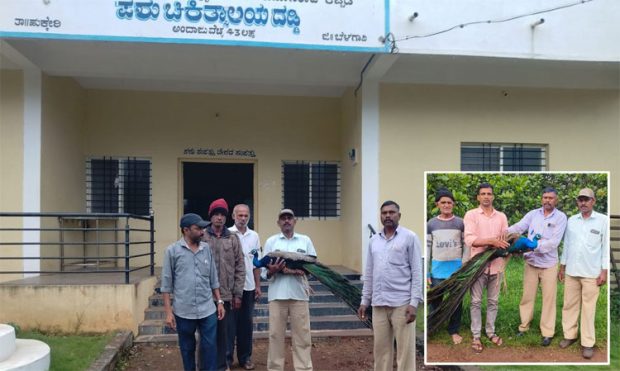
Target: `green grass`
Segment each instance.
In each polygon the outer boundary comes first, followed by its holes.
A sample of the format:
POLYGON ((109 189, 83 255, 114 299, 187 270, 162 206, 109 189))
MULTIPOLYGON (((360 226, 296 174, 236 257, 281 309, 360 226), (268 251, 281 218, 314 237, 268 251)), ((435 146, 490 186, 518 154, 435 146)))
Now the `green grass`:
MULTIPOLYGON (((506 287, 502 284, 499 299, 499 306, 498 315, 495 323, 496 327, 496 333, 502 338, 507 346, 520 347, 540 346, 541 336, 539 325, 541 310, 541 293, 539 288, 536 301, 533 321, 529 330, 524 337, 516 338, 520 321, 519 308, 522 292, 523 267, 524 263, 522 257, 511 257, 506 269, 506 287)), ((608 285, 604 285, 601 289, 597 304, 597 308, 595 324, 596 328, 596 342, 598 346, 605 346, 607 342, 607 325, 608 285)), ((563 336, 561 321, 562 316, 563 294, 564 285, 559 283, 557 289, 557 309, 555 335, 552 345, 557 345, 563 336)), ((469 304, 471 300, 468 293, 464 300, 463 313, 460 333, 466 338, 471 337, 469 304)), ((444 326, 429 338, 430 341, 443 343, 447 345, 452 344, 451 340, 444 326)), ((483 321, 482 330, 484 334, 484 323, 486 316, 486 290, 482 305, 483 321)), ((482 341, 488 346, 490 344, 484 335, 482 341)))
POLYGON ((80 335, 46 334, 36 331, 21 331, 17 330, 17 338, 41 340, 50 346, 51 350, 51 360, 50 371, 71 371, 86 370, 90 365, 102 352, 105 346, 113 336, 112 334, 96 335, 80 335))

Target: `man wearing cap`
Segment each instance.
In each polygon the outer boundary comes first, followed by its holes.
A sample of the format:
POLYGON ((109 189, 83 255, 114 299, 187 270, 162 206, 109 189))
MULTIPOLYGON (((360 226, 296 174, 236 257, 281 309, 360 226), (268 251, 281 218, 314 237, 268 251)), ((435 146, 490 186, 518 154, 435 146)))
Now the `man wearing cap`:
MULTIPOLYGON (((463 238, 464 228, 463 219, 453 214, 454 202, 453 194, 447 189, 443 188, 436 191, 435 202, 440 214, 427 222, 427 256, 430 263, 429 265, 427 281, 431 288, 437 286, 461 267, 464 259, 468 257, 469 251, 464 249, 463 238)), ((449 320, 448 331, 455 345, 461 343, 462 339, 459 333, 462 311, 462 302, 449 320)), ((429 303, 431 311, 437 309, 443 301, 439 299, 433 302, 429 303)))
MULTIPOLYGON (((504 238, 504 234, 508 227, 506 215, 493 207, 494 195, 493 187, 488 183, 480 183, 477 188, 477 199, 480 207, 468 211, 464 217, 464 240, 466 245, 470 247, 470 257, 485 252, 487 248, 500 249, 506 249, 509 245, 504 238)), ((471 347, 474 352, 479 353, 484 349, 481 340, 482 315, 481 308, 484 288, 487 290, 487 303, 485 332, 489 339, 494 345, 499 346, 503 345, 503 339, 495 333, 495 321, 497 316, 500 284, 505 265, 505 258, 500 257, 493 260, 484 267, 484 272, 473 284, 471 288, 471 304, 470 308, 472 340, 471 347)))
POLYGON ((423 301, 422 288, 424 284, 420 241, 415 233, 399 225, 401 215, 399 206, 396 202, 388 200, 383 203, 380 209, 381 224, 385 227, 370 239, 367 254, 361 301, 358 311, 358 317, 365 319, 367 306, 372 305, 374 371, 393 371, 394 340, 397 347, 397 371, 415 370, 415 322, 418 305, 423 301))
MULTIPOLYGON (((238 311, 241 307, 246 272, 243 251, 238 236, 227 229, 225 225, 228 212, 228 205, 224 199, 220 198, 211 203, 208 212, 211 223, 206 229, 203 240, 209 244, 219 274, 220 290, 226 312, 238 311)), ((234 333, 234 315, 228 315, 217 324, 217 339, 218 359, 217 366, 218 370, 231 369, 232 356, 230 346, 230 338, 234 333)))
POLYGON ((250 209, 248 205, 244 204, 238 204, 233 208, 232 217, 235 223, 229 230, 237 235, 240 239, 245 259, 245 265, 246 271, 244 288, 243 292, 241 310, 231 312, 234 317, 233 324, 235 328, 229 338, 229 347, 228 352, 230 355, 229 364, 232 364, 232 358, 234 349, 235 337, 237 346, 237 356, 240 367, 250 371, 255 368, 251 360, 252 352, 253 330, 253 321, 254 303, 261 297, 260 278, 260 269, 254 268, 252 250, 260 251, 260 244, 259 235, 248 227, 248 223, 250 220, 250 209))
MULTIPOLYGON (((309 295, 307 281, 304 271, 285 267, 285 261, 278 258, 273 264, 267 264, 266 277, 269 281, 268 299, 269 305, 269 346, 267 366, 268 370, 283 371, 285 362, 285 333, 289 316, 292 340, 293 362, 296 371, 313 369, 311 357, 311 341, 309 307, 309 295)), ((311 239, 305 235, 293 232, 297 221, 292 209, 284 209, 279 212, 277 223, 282 233, 271 236, 266 242, 264 249, 265 255, 273 251, 294 252, 313 256, 317 255, 311 239)))
POLYGON ((534 316, 534 306, 539 283, 542 291, 542 308, 540 322, 540 329, 542 337, 542 346, 548 346, 551 342, 555 332, 556 314, 557 275, 558 271, 558 247, 563 237, 567 222, 567 216, 555 207, 558 199, 556 189, 547 186, 542 192, 542 207, 529 212, 517 223, 508 228, 508 233, 515 233, 522 234, 527 232, 528 239, 532 240, 538 233, 541 237, 535 250, 524 254, 525 265, 523 275, 523 292, 519 307, 521 322, 518 329, 518 336, 522 336, 529 328, 534 316))
POLYGON ((562 317, 562 323, 564 338, 560 343, 560 348, 566 348, 577 341, 578 329, 581 328, 581 336, 582 356, 587 359, 592 358, 594 352, 595 336, 595 319, 596 305, 600 288, 607 280, 610 256, 608 237, 608 217, 593 210, 596 199, 592 189, 586 188, 580 190, 577 197, 577 206, 581 213, 571 216, 568 220, 564 242, 564 246, 560 260, 559 280, 565 284, 562 317), (580 324, 578 318, 581 311, 580 324))
POLYGON ((220 296, 219 281, 214 260, 208 245, 200 240, 204 234, 203 229, 209 224, 196 214, 184 214, 180 221, 182 237, 166 249, 163 264, 161 280, 161 291, 163 295, 167 326, 177 331, 179 344, 184 370, 196 370, 195 353, 196 344, 195 331, 199 330, 200 338, 199 349, 201 370, 216 370, 217 353, 216 348, 216 332, 217 322, 225 316, 224 304, 220 296), (172 306, 170 293, 174 293, 174 303, 172 306))

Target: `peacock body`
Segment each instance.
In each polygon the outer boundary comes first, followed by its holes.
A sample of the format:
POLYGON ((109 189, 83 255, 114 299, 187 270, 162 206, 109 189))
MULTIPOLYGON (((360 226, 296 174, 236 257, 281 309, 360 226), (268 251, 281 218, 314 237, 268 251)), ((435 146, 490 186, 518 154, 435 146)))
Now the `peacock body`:
MULTIPOLYGON (((319 262, 315 256, 308 255, 295 252, 272 251, 259 260, 258 255, 258 251, 253 249, 253 263, 256 268, 266 268, 268 264, 272 264, 279 258, 285 260, 285 266, 290 269, 300 269, 313 276, 334 294, 342 300, 356 313, 360 305, 362 293, 360 289, 354 285, 345 277, 319 262)), ((368 327, 372 329, 371 314, 361 321, 368 327)))
POLYGON ((427 301, 431 302, 442 297, 443 302, 428 315, 428 332, 432 333, 441 327, 441 325, 449 319, 462 302, 465 295, 473 284, 484 272, 488 262, 496 258, 505 257, 511 254, 517 254, 532 251, 537 248, 538 241, 541 237, 539 234, 535 235, 532 240, 514 233, 505 235, 505 239, 511 244, 507 249, 495 249, 489 248, 485 251, 473 257, 468 261, 458 270, 440 284, 427 291, 427 301))

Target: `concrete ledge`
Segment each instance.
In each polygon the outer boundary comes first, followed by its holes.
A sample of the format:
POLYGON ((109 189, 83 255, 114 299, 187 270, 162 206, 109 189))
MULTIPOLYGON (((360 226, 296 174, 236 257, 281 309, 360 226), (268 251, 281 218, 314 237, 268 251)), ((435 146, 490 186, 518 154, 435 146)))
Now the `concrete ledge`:
POLYGON ((106 345, 102 354, 91 365, 88 369, 88 371, 114 371, 117 362, 121 353, 133 345, 133 333, 130 331, 122 331, 113 337, 111 341, 106 345))

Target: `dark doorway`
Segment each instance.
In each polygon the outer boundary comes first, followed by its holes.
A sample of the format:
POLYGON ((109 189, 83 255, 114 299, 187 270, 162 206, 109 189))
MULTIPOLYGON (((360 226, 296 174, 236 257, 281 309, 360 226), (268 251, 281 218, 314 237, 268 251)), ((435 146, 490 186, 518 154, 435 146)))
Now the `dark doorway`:
POLYGON ((208 221, 208 209, 211 202, 219 198, 224 198, 230 207, 226 225, 229 227, 233 225, 232 216, 232 208, 237 204, 243 203, 249 205, 251 210, 250 228, 254 230, 254 164, 240 163, 185 162, 184 162, 183 163, 183 213, 197 213, 208 221))

